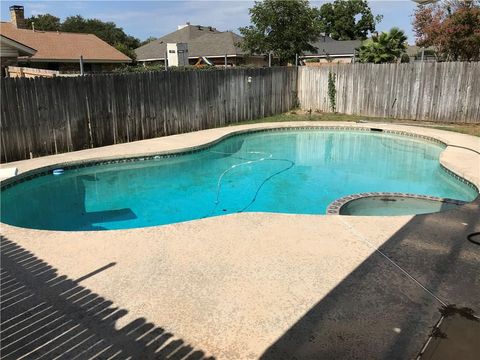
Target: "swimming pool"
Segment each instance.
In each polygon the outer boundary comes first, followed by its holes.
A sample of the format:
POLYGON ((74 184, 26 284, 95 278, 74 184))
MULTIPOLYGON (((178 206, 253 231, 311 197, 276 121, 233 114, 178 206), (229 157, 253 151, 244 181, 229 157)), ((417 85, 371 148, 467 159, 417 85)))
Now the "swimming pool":
POLYGON ((478 195, 475 188, 453 176, 439 164, 439 156, 444 148, 443 144, 418 138, 382 132, 374 132, 362 130, 290 129, 273 131, 260 131, 232 136, 214 145, 193 153, 171 156, 158 156, 140 161, 132 161, 102 164, 67 169, 60 175, 48 173, 3 189, 1 198, 2 222, 22 227, 53 230, 101 230, 134 228, 166 224, 238 212, 267 212, 309 214, 325 214, 327 206, 334 200, 350 194, 369 192, 402 192, 471 201, 478 195))

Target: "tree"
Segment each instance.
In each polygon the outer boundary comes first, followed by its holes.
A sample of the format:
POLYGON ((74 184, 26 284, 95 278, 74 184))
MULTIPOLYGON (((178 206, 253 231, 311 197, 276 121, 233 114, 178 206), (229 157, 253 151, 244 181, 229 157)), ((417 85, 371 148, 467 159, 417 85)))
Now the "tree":
POLYGON ((75 16, 71 16, 66 18, 61 27, 61 30, 65 32, 71 32, 90 33, 94 34, 106 42, 115 47, 118 47, 120 51, 125 51, 129 52, 134 49, 140 46, 140 40, 125 33, 122 28, 116 26, 116 24, 112 22, 104 22, 98 19, 86 19, 79 15, 75 16))
POLYGON ((321 31, 319 25, 319 10, 310 6, 308 0, 266 0, 261 2, 256 1, 253 7, 249 9, 252 25, 245 27, 241 27, 240 31, 244 38, 240 46, 251 54, 272 53, 279 58, 280 63, 293 62, 296 54, 300 55, 307 51, 314 51, 316 50, 310 43, 318 39, 321 31))
POLYGON ((408 54, 407 53, 403 53, 400 58, 400 62, 403 63, 408 63, 410 62, 410 58, 408 54))
POLYGON ((407 48, 406 37, 403 31, 395 27, 388 32, 383 32, 378 35, 374 35, 371 39, 365 40, 359 50, 359 61, 365 63, 389 63, 398 61, 407 48))
POLYGON ((36 16, 32 16, 25 19, 26 24, 27 28, 32 29, 34 24, 35 30, 48 31, 56 31, 60 30, 61 26, 60 18, 47 13, 48 14, 41 14, 36 16))
POLYGON ((157 38, 152 36, 149 37, 140 43, 140 47, 141 46, 145 45, 153 41, 157 40, 157 38))
POLYGON ((332 3, 327 3, 321 6, 320 10, 321 24, 321 31, 329 35, 336 40, 352 40, 359 39, 363 40, 367 38, 368 34, 374 32, 376 24, 380 22, 383 17, 380 15, 374 16, 366 0, 336 0, 332 3))
POLYGON ((415 10, 413 24, 416 40, 417 46, 427 47, 432 46, 443 59, 452 60, 476 61, 480 60, 480 5, 478 1, 446 1, 439 4, 431 4, 420 6, 415 10))
POLYGON ((123 43, 117 43, 113 45, 116 49, 129 57, 133 60, 136 60, 136 57, 135 48, 129 47, 127 44, 123 43))

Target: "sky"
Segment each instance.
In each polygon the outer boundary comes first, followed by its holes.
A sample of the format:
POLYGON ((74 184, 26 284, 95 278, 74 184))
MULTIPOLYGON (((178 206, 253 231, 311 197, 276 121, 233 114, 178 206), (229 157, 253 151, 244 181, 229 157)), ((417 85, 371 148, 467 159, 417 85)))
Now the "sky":
MULTIPOLYGON (((151 36, 158 37, 176 30, 178 25, 188 22, 197 25, 213 26, 221 31, 231 30, 238 33, 238 28, 249 24, 249 9, 255 2, 248 0, 195 0, 185 1, 181 0, 173 1, 154 0, 146 1, 104 1, 94 0, 86 1, 64 0, 37 0, 29 1, 13 0, 9 1, 1 0, 0 14, 2 21, 9 21, 9 6, 14 5, 24 5, 26 17, 40 14, 49 13, 62 19, 74 15, 80 15, 86 18, 97 18, 104 21, 113 21, 128 34, 143 40, 151 36)), ((405 31, 410 44, 414 43, 411 21, 413 12, 416 6, 414 2, 409 0, 379 0, 375 1, 368 1, 374 15, 383 15, 383 20, 377 27, 378 31, 388 30, 395 25, 405 31)), ((311 4, 318 7, 327 1, 313 0, 311 4)))

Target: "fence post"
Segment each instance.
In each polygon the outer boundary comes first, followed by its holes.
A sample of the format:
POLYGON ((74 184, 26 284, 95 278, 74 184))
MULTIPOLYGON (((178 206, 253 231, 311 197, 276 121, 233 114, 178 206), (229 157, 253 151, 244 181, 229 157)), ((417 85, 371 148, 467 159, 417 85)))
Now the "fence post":
POLYGON ((83 76, 84 76, 84 68, 83 57, 84 56, 80 55, 80 75, 83 76))

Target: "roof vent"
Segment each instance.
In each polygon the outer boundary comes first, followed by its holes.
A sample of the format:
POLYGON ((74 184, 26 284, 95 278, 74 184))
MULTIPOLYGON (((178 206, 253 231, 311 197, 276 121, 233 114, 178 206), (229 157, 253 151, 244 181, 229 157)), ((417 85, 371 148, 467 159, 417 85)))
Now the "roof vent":
POLYGON ((186 24, 180 25, 177 26, 177 30, 180 30, 189 26, 190 26, 190 24, 188 21, 186 24))

